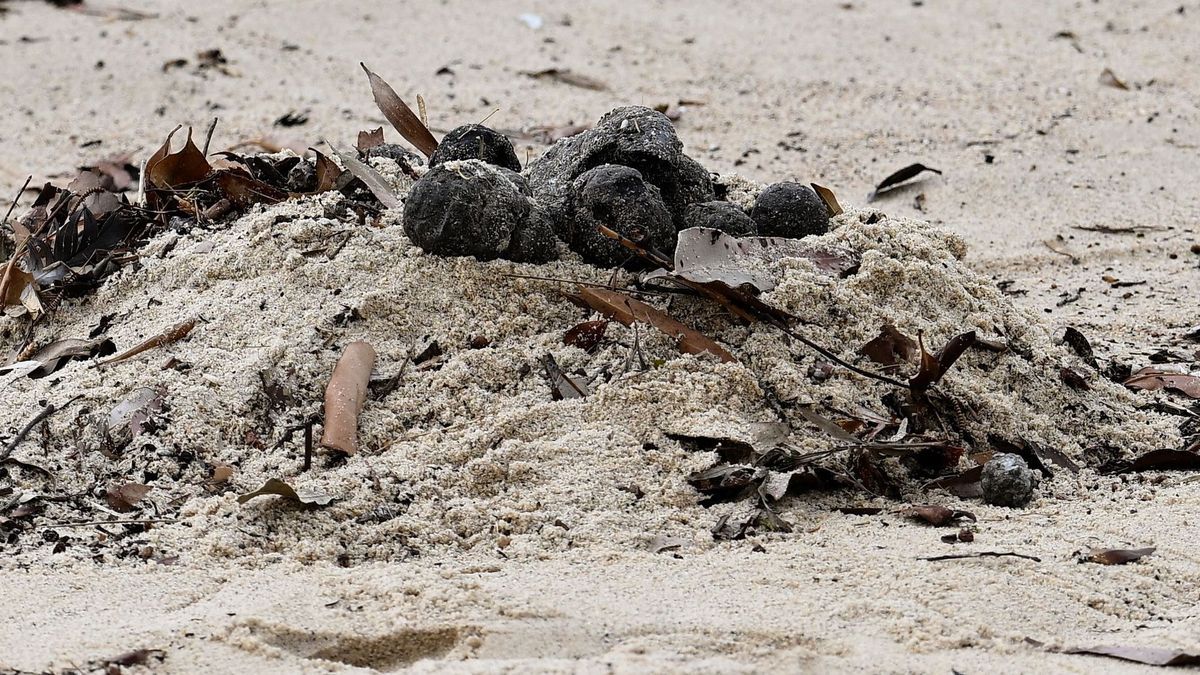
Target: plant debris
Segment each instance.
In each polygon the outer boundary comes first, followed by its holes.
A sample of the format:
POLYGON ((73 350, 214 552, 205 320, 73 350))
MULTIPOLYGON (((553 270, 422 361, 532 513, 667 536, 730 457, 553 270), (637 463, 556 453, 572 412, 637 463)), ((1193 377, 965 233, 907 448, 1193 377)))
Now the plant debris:
POLYGON ((696 355, 708 353, 723 361, 732 362, 736 360, 728 351, 709 338, 653 307, 617 291, 579 286, 570 298, 583 306, 588 307, 626 325, 632 325, 635 321, 649 324, 677 341, 680 351, 696 355))
POLYGON ((976 523, 976 516, 969 511, 955 510, 939 505, 919 505, 905 508, 899 512, 901 516, 922 521, 935 527, 941 527, 951 525, 963 520, 968 520, 976 523))
POLYGON ((1177 649, 1158 647, 1128 646, 1095 646, 1086 648, 1074 648, 1063 650, 1063 653, 1109 657, 1152 666, 1189 666, 1200 665, 1200 654, 1190 653, 1177 649))
POLYGON ((277 495, 283 497, 286 501, 306 507, 322 507, 329 506, 335 500, 333 496, 301 488, 297 489, 280 479, 271 478, 258 489, 238 496, 237 500, 239 504, 243 504, 257 497, 268 495, 277 495))
POLYGON ((1078 561, 1082 563, 1088 562, 1106 565, 1121 565, 1137 561, 1149 555, 1155 551, 1155 546, 1136 549, 1094 549, 1086 554, 1079 557, 1078 561))
POLYGON ((523 74, 534 79, 547 79, 576 87, 597 91, 607 91, 609 88, 607 84, 600 80, 565 69, 551 68, 535 71, 528 71, 523 74))
POLYGON ((357 341, 347 345, 333 372, 325 391, 324 416, 324 429, 320 443, 324 447, 348 455, 355 455, 358 450, 358 421, 367 394, 370 376, 376 360, 376 352, 369 343, 357 341))
POLYGON ((872 201, 881 194, 907 181, 916 177, 925 172, 930 172, 941 175, 943 171, 918 163, 914 163, 896 171, 885 178, 877 184, 872 194, 868 197, 868 201, 872 201))
POLYGON ((136 506, 151 490, 150 486, 137 483, 126 483, 119 486, 115 486, 108 489, 106 496, 109 507, 118 512, 128 512, 134 510, 136 506))
POLYGON ((1102 85, 1126 91, 1130 89, 1126 83, 1116 76, 1116 75, 1111 68, 1105 68, 1101 73, 1099 77, 1099 81, 1102 85))
POLYGON ((427 157, 432 157, 439 144, 425 125, 406 103, 399 97, 389 84, 369 69, 364 63, 359 63, 368 77, 376 104, 385 117, 404 138, 427 157))
POLYGON ((542 358, 542 363, 551 386, 553 400, 583 398, 589 395, 591 391, 591 381, 584 376, 574 377, 564 372, 551 354, 545 354, 542 358))
POLYGON ((1200 398, 1200 376, 1183 373, 1160 367, 1150 366, 1136 372, 1124 382, 1125 386, 1131 389, 1141 391, 1155 391, 1163 389, 1168 391, 1182 394, 1195 399, 1200 398))
POLYGON ((918 558, 919 560, 932 561, 940 561, 992 557, 1014 557, 1029 560, 1036 562, 1041 562, 1041 559, 1037 557, 1013 552, 999 552, 986 551, 981 552, 958 554, 950 554, 918 558))

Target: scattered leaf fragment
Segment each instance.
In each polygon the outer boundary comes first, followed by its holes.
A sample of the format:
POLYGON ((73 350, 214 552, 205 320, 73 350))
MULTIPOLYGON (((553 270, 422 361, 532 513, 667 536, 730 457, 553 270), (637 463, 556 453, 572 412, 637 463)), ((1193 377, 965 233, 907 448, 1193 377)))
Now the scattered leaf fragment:
POLYGON ((832 217, 842 214, 843 210, 833 192, 829 189, 815 183, 809 184, 826 205, 830 215, 832 217))
POLYGON ((910 362, 918 352, 918 343, 902 333, 894 326, 890 324, 884 324, 880 329, 880 334, 861 348, 859 352, 887 369, 895 369, 906 363, 910 362))
POLYGON ((656 554, 664 552, 675 551, 688 543, 686 539, 661 535, 657 535, 649 542, 648 547, 651 552, 656 554))
POLYGON ((1105 68, 1099 76, 1099 81, 1102 85, 1122 90, 1129 90, 1129 86, 1125 82, 1118 78, 1111 68, 1105 68))
POLYGON ((1136 561, 1152 553, 1156 550, 1155 546, 1136 549, 1094 549, 1079 558, 1079 562, 1088 562, 1106 565, 1121 565, 1136 561))
POLYGON ((913 389, 922 390, 936 384, 964 352, 976 342, 976 334, 973 330, 951 338, 936 354, 931 354, 925 351, 922 338, 918 335, 918 344, 921 356, 919 372, 910 379, 909 384, 913 389))
POLYGON ((936 527, 946 526, 955 521, 964 520, 976 521, 975 515, 969 511, 954 510, 941 505, 919 505, 909 507, 900 511, 900 515, 925 522, 936 527))
POLYGON ((1084 375, 1073 369, 1064 366, 1060 368, 1059 374, 1062 381, 1069 387, 1076 390, 1085 391, 1090 390, 1090 386, 1087 379, 1084 375))
POLYGON ((538 71, 524 72, 525 75, 534 79, 548 79, 572 86, 578 87, 595 91, 605 91, 609 88, 607 84, 600 80, 565 69, 549 68, 538 71))
POLYGON ((545 354, 542 359, 543 366, 551 386, 553 400, 561 400, 579 398, 583 398, 590 394, 590 380, 584 377, 572 376, 563 371, 551 354, 545 354))
POLYGON ((240 495, 237 499, 239 504, 243 504, 257 497, 267 495, 277 495, 292 503, 312 507, 323 507, 328 506, 335 500, 333 496, 306 489, 296 489, 281 479, 271 478, 264 483, 262 487, 254 491, 240 495))
POLYGON ((691 354, 702 354, 706 352, 725 362, 737 361, 728 351, 706 336, 674 319, 660 310, 619 292, 606 289, 584 287, 579 286, 574 297, 587 306, 626 325, 631 325, 636 322, 646 323, 677 340, 680 351, 691 354))
POLYGON ((133 483, 126 483, 120 486, 115 486, 108 489, 106 495, 106 500, 110 508, 119 512, 131 512, 141 500, 151 491, 151 487, 143 484, 133 483))
POLYGON ((605 320, 595 320, 583 322, 571 328, 565 333, 563 341, 566 345, 575 347, 591 353, 604 337, 609 321, 605 320))

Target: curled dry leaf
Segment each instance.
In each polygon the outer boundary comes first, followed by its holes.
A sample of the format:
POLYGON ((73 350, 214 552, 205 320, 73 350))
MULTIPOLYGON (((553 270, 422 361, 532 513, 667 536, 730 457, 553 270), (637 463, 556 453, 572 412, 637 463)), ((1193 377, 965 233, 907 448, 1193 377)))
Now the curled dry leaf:
POLYGON ((709 353, 726 362, 737 361, 728 351, 706 336, 674 319, 662 311, 619 292, 606 289, 582 287, 578 287, 573 299, 586 306, 626 325, 631 325, 635 322, 646 323, 677 340, 679 351, 691 354, 709 353))
POLYGON ((1162 389, 1181 393, 1191 398, 1200 398, 1200 377, 1191 374, 1181 373, 1158 367, 1151 366, 1139 370, 1124 382, 1125 387, 1135 390, 1155 391, 1162 389))
POLYGON ((357 454, 357 441, 358 421, 367 392, 371 373, 376 359, 375 349, 367 342, 357 341, 348 345, 335 368, 325 392, 325 406, 324 429, 321 441, 321 446, 349 455, 357 454))
POLYGON ((1185 449, 1158 449, 1147 452, 1126 464, 1121 464, 1108 468, 1107 472, 1114 473, 1134 472, 1152 470, 1181 470, 1185 471, 1200 470, 1200 453, 1185 449))
POLYGON ((146 162, 146 178, 150 185, 156 188, 168 190, 179 186, 197 182, 205 178, 213 169, 200 149, 193 143, 191 129, 189 128, 187 139, 182 149, 175 153, 170 152, 171 139, 178 128, 170 133, 163 145, 146 162))
POLYGON ((975 523, 976 519, 974 514, 967 511, 955 510, 939 505, 919 505, 909 507, 900 511, 900 515, 925 522, 936 527, 945 526, 964 519, 975 523))
POLYGON ((288 192, 279 189, 239 171, 233 170, 222 170, 216 176, 216 183, 227 198, 236 205, 240 207, 246 207, 258 204, 274 204, 287 200, 290 196, 288 192))
POLYGON ((1119 565, 1137 561, 1149 555, 1155 551, 1155 546, 1136 549, 1094 549, 1079 558, 1079 563, 1088 562, 1106 565, 1119 565))
POLYGON ((427 157, 431 157, 438 146, 438 142, 409 106, 400 98, 389 84, 373 72, 364 63, 359 64, 368 76, 376 104, 387 119, 402 136, 427 157))
POLYGON ((875 190, 870 199, 873 199, 881 193, 886 191, 925 172, 930 172, 941 175, 943 171, 918 163, 914 163, 903 168, 886 177, 876 186, 875 190))
POLYGON ((126 483, 118 487, 116 486, 107 489, 106 500, 111 509, 121 512, 132 511, 141 500, 151 491, 151 487, 143 484, 133 483, 126 483))
POLYGON ((333 496, 302 488, 298 490, 280 479, 273 478, 266 481, 263 486, 254 491, 240 495, 237 499, 239 504, 243 504, 257 497, 268 495, 277 495, 292 503, 310 507, 327 507, 335 500, 333 496))
POLYGON ((810 183, 811 187, 826 205, 830 215, 832 217, 842 214, 843 210, 832 191, 815 183, 810 183))
POLYGON ((1122 90, 1129 90, 1129 86, 1117 76, 1111 68, 1105 68, 1100 75, 1098 79, 1102 85, 1122 90))
POLYGON ((918 390, 923 390, 937 383, 962 354, 976 342, 976 334, 973 330, 950 339, 943 348, 934 354, 926 352, 920 334, 917 339, 921 355, 920 360, 920 367, 918 373, 910 379, 909 383, 912 388, 918 390))
POLYGON ((356 148, 360 153, 365 153, 372 148, 380 146, 385 143, 383 128, 379 127, 375 129, 367 131, 365 130, 358 133, 356 148))

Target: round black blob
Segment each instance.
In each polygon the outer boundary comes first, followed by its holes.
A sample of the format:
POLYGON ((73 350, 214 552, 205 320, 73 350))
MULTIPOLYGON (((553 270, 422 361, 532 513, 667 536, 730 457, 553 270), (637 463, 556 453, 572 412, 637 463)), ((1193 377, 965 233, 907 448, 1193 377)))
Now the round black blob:
POLYGON ((526 221, 513 233, 511 247, 502 257, 518 262, 535 263, 543 263, 558 259, 559 255, 559 246, 552 218, 546 209, 534 204, 526 221))
POLYGON ((598 226, 603 225, 625 236, 664 251, 673 250, 675 230, 670 213, 663 202, 659 189, 645 181, 639 171, 626 166, 602 165, 585 172, 575 179, 571 187, 573 226, 570 247, 592 264, 610 267, 617 266, 630 258, 632 254, 617 242, 606 237, 598 231, 598 226))
POLYGON ((449 161, 476 159, 517 172, 521 172, 521 165, 511 143, 507 137, 487 127, 477 124, 459 126, 447 133, 430 158, 430 166, 435 167, 449 161))
POLYGON ((738 206, 729 202, 716 201, 693 204, 686 213, 686 223, 688 227, 701 227, 715 229, 736 237, 752 236, 758 234, 757 224, 738 206))
POLYGON ((828 232, 829 211, 825 204, 815 192, 807 186, 792 182, 781 182, 769 186, 760 193, 749 215, 757 223, 759 235, 792 238, 799 238, 810 235, 820 235, 828 232))
POLYGON ((506 171, 477 160, 444 164, 433 168, 414 184, 405 203, 403 225, 405 232, 413 243, 428 252, 446 256, 473 256, 482 261, 493 260, 505 254, 512 244, 514 234, 524 226, 529 216, 530 202, 506 171))

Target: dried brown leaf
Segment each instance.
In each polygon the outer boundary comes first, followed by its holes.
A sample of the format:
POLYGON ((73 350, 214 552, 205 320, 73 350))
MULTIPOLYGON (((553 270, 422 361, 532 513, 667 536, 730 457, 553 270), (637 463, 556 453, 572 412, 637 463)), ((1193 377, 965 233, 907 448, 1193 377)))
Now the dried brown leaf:
POLYGON ((706 336, 674 319, 660 310, 619 292, 606 289, 584 287, 580 286, 574 297, 590 308, 626 325, 631 325, 635 322, 647 323, 667 335, 676 339, 678 348, 685 353, 700 355, 707 352, 726 362, 737 361, 728 351, 706 336))
POLYGON ((288 193, 260 180, 254 178, 239 171, 225 170, 219 172, 216 177, 216 183, 227 198, 236 205, 243 208, 258 204, 274 204, 284 201, 290 197, 288 193))
POLYGON ((397 131, 407 140, 427 157, 431 157, 439 143, 409 106, 400 98, 389 84, 373 72, 364 63, 359 64, 367 74, 375 101, 380 110, 397 131))
POLYGON ((844 212, 832 191, 815 183, 809 184, 812 188, 825 204, 831 217, 839 215, 844 212))
POLYGON ((964 519, 976 522, 975 514, 967 511, 955 510, 939 505, 919 505, 909 507, 900 511, 900 515, 925 522, 936 527, 945 526, 964 519))
POLYGON ((603 338, 610 322, 606 320, 595 320, 583 322, 571 328, 565 333, 563 343, 569 346, 573 346, 588 352, 593 351, 603 338))
POLYGON ((133 483, 126 483, 120 486, 115 486, 108 489, 106 495, 106 501, 111 509, 121 512, 132 511, 141 500, 151 491, 151 487, 143 484, 133 483))
POLYGON ((1180 373, 1153 366, 1140 369, 1124 382, 1125 387, 1135 390, 1155 391, 1162 389, 1181 393, 1191 398, 1200 398, 1200 377, 1189 374, 1180 373))
POLYGON ((924 172, 931 172, 941 175, 942 171, 924 165, 919 163, 914 163, 903 168, 884 178, 876 187, 872 198, 880 193, 885 191, 899 184, 914 178, 924 172))
POLYGON ((1153 553, 1156 549, 1154 546, 1136 549, 1094 549, 1080 558, 1078 562, 1088 562, 1106 565, 1119 565, 1134 562, 1153 553))
POLYGON ((921 355, 919 372, 908 382, 913 389, 925 389, 937 383, 962 354, 976 342, 976 334, 973 330, 951 338, 936 354, 930 354, 926 352, 920 336, 918 342, 921 355))
POLYGON ((894 326, 890 324, 884 324, 880 330, 880 334, 861 348, 860 352, 873 361, 888 368, 894 369, 911 361, 918 352, 918 343, 902 333, 894 326))
POLYGON ((350 152, 342 150, 330 143, 329 146, 342 162, 346 169, 362 181, 387 209, 395 209, 400 207, 401 202, 386 179, 373 168, 361 161, 350 152))
POLYGON ((171 139, 175 132, 171 132, 165 142, 147 163, 146 174, 149 184, 156 188, 169 190, 179 186, 194 183, 203 179, 211 172, 212 168, 205 156, 193 142, 191 129, 189 128, 187 139, 182 149, 175 153, 170 152, 171 139))
POLYGON ((257 497, 267 495, 277 495, 292 503, 310 507, 323 507, 328 506, 335 500, 333 496, 305 489, 296 489, 281 479, 273 478, 266 481, 263 486, 254 491, 240 495, 237 499, 239 504, 243 504, 257 497))
POLYGON ((383 128, 379 127, 375 129, 367 131, 360 131, 357 138, 356 149, 361 153, 365 153, 372 148, 383 145, 385 141, 383 128))

